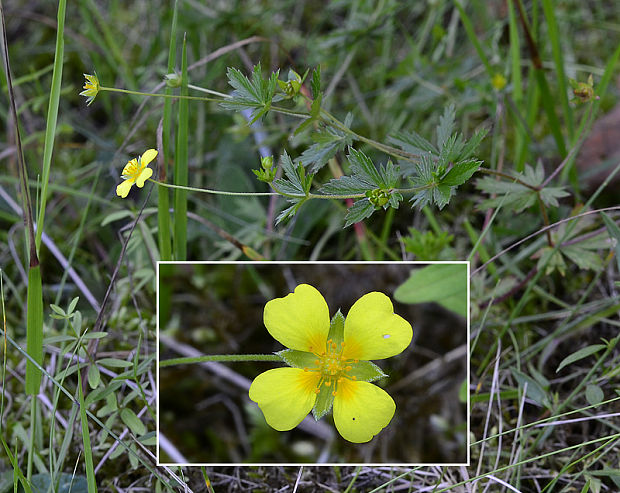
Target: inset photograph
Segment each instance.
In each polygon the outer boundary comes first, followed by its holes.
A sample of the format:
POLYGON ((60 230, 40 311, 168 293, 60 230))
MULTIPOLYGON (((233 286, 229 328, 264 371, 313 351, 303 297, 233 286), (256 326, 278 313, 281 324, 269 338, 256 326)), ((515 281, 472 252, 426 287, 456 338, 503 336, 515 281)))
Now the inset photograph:
POLYGON ((158 262, 158 464, 382 464, 467 465, 469 432, 468 409, 468 263, 365 262, 361 263, 202 262, 198 263, 158 262))

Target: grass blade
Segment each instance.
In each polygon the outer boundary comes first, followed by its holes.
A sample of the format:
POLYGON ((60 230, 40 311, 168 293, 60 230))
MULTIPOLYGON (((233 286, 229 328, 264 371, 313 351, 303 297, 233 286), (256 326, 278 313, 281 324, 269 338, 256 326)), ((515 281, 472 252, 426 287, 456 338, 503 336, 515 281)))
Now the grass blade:
MULTIPOLYGON (((188 186, 188 99, 179 99, 178 126, 178 130, 176 143, 175 176, 175 185, 188 186)), ((175 200, 174 215, 174 247, 176 260, 186 260, 187 256, 187 190, 176 189, 174 195, 175 200)), ((182 54, 182 77, 181 96, 187 96, 188 92, 187 60, 186 47, 186 36, 184 34, 182 54)))
POLYGON ((39 251, 43 229, 51 162, 57 123, 58 110, 60 97, 62 76, 64 52, 64 28, 66 5, 66 0, 60 0, 58 5, 57 22, 57 33, 53 71, 45 134, 43 163, 42 178, 42 187, 40 205, 37 224, 36 239, 36 246, 37 252, 39 251))
POLYGON ((81 424, 83 446, 85 461, 88 490, 89 493, 96 493, 97 491, 94 469, 91 445, 90 441, 89 432, 88 420, 86 412, 86 406, 84 401, 84 397, 81 380, 81 373, 78 367, 77 376, 78 374, 78 393, 81 424))
MULTIPOLYGON (((164 187, 158 187, 158 236, 159 248, 161 260, 172 260, 170 229, 170 215, 169 211, 170 193, 168 189, 164 187)), ((166 98, 164 102, 162 129, 162 157, 159 168, 159 181, 166 182, 167 178, 167 167, 171 154, 171 140, 170 136, 172 120, 172 99, 166 98)), ((168 62, 167 72, 170 74, 174 72, 176 60, 176 36, 178 12, 178 1, 175 0, 174 4, 170 38, 168 62)), ((166 86, 165 93, 168 95, 172 94, 172 89, 166 86)))
MULTIPOLYGON (((28 276, 27 305, 27 351, 38 364, 42 366, 43 354, 43 317, 42 284, 40 266, 38 265, 29 269, 28 276)), ((30 395, 37 395, 41 384, 41 373, 35 365, 29 360, 26 366, 26 392, 30 395)))

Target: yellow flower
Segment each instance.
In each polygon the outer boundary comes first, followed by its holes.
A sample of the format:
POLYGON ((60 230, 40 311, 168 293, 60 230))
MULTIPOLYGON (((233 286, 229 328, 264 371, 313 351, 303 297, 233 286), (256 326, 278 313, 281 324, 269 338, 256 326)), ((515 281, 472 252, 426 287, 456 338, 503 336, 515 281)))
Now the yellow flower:
POLYGON ((493 76, 491 80, 491 84, 496 90, 500 91, 506 86, 507 82, 506 78, 500 73, 496 72, 493 76))
POLYGON ((145 181, 152 176, 153 170, 147 167, 150 162, 157 156, 158 151, 154 149, 147 149, 140 158, 135 158, 128 162, 124 168, 121 176, 124 181, 116 187, 116 194, 123 198, 127 197, 130 190, 134 183, 141 188, 144 186, 145 181))
POLYGON ((269 301, 264 308, 264 323, 270 334, 289 349, 276 353, 293 368, 283 367, 269 370, 257 376, 250 387, 249 396, 261 409, 268 424, 278 431, 290 430, 299 424, 312 409, 315 420, 327 414, 333 405, 333 416, 337 430, 346 440, 357 443, 368 442, 391 422, 396 407, 392 398, 383 390, 369 382, 387 376, 375 365, 367 360, 382 359, 399 354, 411 343, 412 327, 407 321, 394 313, 392 302, 385 294, 378 292, 367 293, 355 302, 345 319, 339 310, 330 322, 328 305, 318 290, 308 284, 300 284, 287 296, 269 301))
POLYGON ((89 105, 93 102, 97 95, 100 87, 98 79, 95 73, 95 75, 84 74, 86 81, 83 87, 84 91, 82 91, 79 95, 87 97, 87 105, 89 105))

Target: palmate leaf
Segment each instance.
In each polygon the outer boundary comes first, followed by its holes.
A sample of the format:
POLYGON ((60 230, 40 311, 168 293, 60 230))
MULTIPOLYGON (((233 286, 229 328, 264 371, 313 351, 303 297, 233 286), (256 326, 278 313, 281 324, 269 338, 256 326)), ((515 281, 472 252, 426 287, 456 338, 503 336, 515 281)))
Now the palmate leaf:
MULTIPOLYGON (((476 187, 481 190, 490 194, 497 194, 495 198, 488 199, 479 204, 481 209, 497 207, 501 205, 517 212, 520 212, 536 204, 538 200, 538 192, 520 183, 501 180, 489 177, 480 178, 476 183, 476 187)), ((512 172, 513 176, 533 187, 539 187, 543 182, 545 177, 543 168, 540 162, 535 169, 527 164, 523 174, 512 172)), ((540 197, 545 205, 550 206, 557 207, 559 204, 557 199, 570 195, 563 187, 546 187, 540 190, 540 197)))
POLYGON ((272 101, 282 99, 277 97, 274 98, 279 71, 272 73, 269 79, 263 79, 260 63, 254 67, 250 80, 237 69, 229 67, 227 72, 228 82, 234 89, 231 95, 231 98, 219 104, 226 109, 238 110, 246 108, 253 108, 251 124, 264 115, 270 110, 272 101))
MULTIPOLYGON (((330 126, 326 126, 321 130, 312 134, 312 138, 315 143, 305 150, 296 161, 302 163, 306 167, 310 166, 310 172, 315 173, 319 170, 333 157, 346 146, 352 143, 351 137, 343 131, 330 126)), ((344 125, 349 128, 352 122, 352 115, 348 114, 344 121, 344 125)))

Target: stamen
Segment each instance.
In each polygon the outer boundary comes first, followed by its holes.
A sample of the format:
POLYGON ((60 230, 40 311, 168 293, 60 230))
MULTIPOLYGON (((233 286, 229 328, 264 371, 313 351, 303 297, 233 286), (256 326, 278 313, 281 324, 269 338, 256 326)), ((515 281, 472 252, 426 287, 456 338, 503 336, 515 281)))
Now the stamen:
POLYGON ((337 391, 333 391, 332 394, 334 396, 338 395, 337 394, 337 391))
POLYGON ((314 393, 317 394, 319 394, 320 390, 320 388, 316 388, 315 390, 314 388, 314 393))

